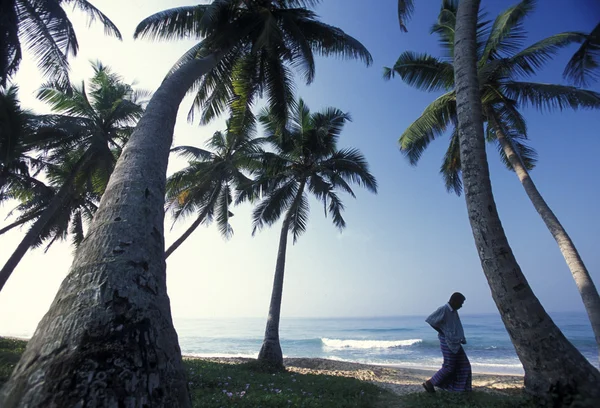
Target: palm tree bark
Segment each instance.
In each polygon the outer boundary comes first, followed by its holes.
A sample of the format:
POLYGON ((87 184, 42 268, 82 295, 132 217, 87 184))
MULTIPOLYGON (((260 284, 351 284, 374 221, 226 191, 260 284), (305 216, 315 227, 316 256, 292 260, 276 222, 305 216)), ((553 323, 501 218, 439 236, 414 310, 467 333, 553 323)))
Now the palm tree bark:
POLYGON ((561 252, 567 263, 580 294, 589 317, 600 352, 600 297, 593 281, 574 244, 564 228, 538 190, 530 175, 510 142, 501 130, 492 113, 489 117, 496 130, 496 136, 506 156, 524 188, 534 207, 539 214, 557 243, 561 252))
POLYGON ((283 368, 283 356, 279 338, 279 333, 280 313, 282 300, 284 276, 287 242, 292 212, 302 197, 305 181, 302 181, 297 194, 291 207, 283 222, 281 230, 272 293, 264 339, 257 360, 266 362, 276 368, 283 368))
POLYGON ((59 213, 71 196, 73 191, 75 178, 79 172, 89 161, 92 157, 88 149, 75 165, 68 178, 32 226, 28 231, 11 256, 0 271, 0 291, 1 291, 14 270, 18 265, 28 250, 35 244, 43 230, 51 219, 59 213))
POLYGON ((479 0, 461 0, 458 5, 455 44, 455 76, 461 164, 468 214, 476 246, 493 298, 525 371, 525 387, 531 393, 544 397, 554 396, 560 398, 568 394, 578 393, 585 398, 600 400, 600 374, 565 337, 550 318, 533 292, 514 257, 502 227, 493 198, 486 155, 481 102, 476 63, 476 43, 475 38, 479 0))
POLYGON ((191 402, 177 337, 171 318, 170 304, 166 289, 166 271, 163 228, 166 170, 178 107, 193 82, 215 66, 221 55, 212 55, 204 59, 188 62, 164 81, 154 95, 118 161, 86 237, 76 252, 72 266, 48 312, 40 322, 19 363, 0 394, 0 406, 7 408, 24 407, 121 406, 142 407, 191 407, 191 402))

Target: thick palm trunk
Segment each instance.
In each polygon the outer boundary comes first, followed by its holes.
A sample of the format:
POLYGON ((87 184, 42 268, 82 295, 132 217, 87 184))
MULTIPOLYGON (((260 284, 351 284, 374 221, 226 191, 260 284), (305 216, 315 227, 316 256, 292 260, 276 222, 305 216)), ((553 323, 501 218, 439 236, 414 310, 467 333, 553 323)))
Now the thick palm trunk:
POLYGON ((264 339, 258 356, 258 360, 266 362, 275 367, 279 368, 283 368, 283 356, 279 338, 279 332, 280 314, 282 299, 284 276, 287 242, 292 211, 297 205, 303 194, 305 183, 304 179, 300 184, 297 194, 283 222, 280 237, 273 287, 264 339))
MULTIPOLYGON (((532 203, 556 241, 562 254, 565 259, 574 279, 581 296, 590 320, 600 352, 600 297, 592 279, 575 246, 566 231, 541 195, 512 145, 506 138, 502 131, 496 130, 497 138, 505 154, 523 186, 532 203)), ((499 129, 496 122, 495 127, 499 129)))
POLYGON ((3 408, 26 407, 34 408, 87 406, 102 407, 190 407, 191 403, 176 333, 172 323, 169 299, 166 290, 163 225, 166 170, 177 110, 186 92, 196 79, 214 67, 219 57, 210 57, 189 62, 164 81, 154 95, 118 161, 86 237, 77 251, 71 268, 48 312, 41 321, 11 377, 0 393, 0 404, 3 408))
POLYGON ((53 217, 63 209, 66 203, 70 198, 73 191, 75 178, 79 172, 89 161, 92 157, 90 151, 86 151, 75 165, 69 176, 46 208, 28 231, 11 256, 0 271, 0 291, 1 291, 14 270, 18 265, 28 250, 33 246, 48 223, 53 217))
POLYGON ((457 92, 457 110, 459 123, 460 152, 466 203, 475 242, 488 283, 494 300, 525 371, 525 384, 528 391, 537 395, 562 397, 566 393, 578 393, 587 398, 600 399, 600 374, 577 350, 564 336, 547 314, 533 292, 514 257, 502 227, 493 198, 485 149, 482 112, 476 64, 476 51, 475 34, 479 0, 461 0, 458 7, 455 43, 455 80, 457 92))

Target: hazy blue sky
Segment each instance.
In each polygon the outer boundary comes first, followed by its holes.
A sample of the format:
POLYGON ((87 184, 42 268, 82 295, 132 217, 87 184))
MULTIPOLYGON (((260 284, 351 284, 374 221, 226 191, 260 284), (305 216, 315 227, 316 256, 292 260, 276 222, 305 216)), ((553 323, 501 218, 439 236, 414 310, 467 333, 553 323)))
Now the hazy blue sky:
MULTIPOLYGON (((323 215, 322 207, 313 202, 309 228, 296 245, 288 247, 282 316, 354 316, 427 314, 458 289, 467 296, 464 313, 496 312, 474 246, 463 199, 447 193, 438 172, 448 138, 433 142, 417 167, 411 167, 396 147, 399 135, 437 95, 413 90, 397 79, 385 83, 381 77, 383 66, 391 66, 403 50, 423 51, 440 56, 437 38, 428 33, 441 4, 438 0, 419 1, 407 35, 399 32, 394 1, 325 0, 316 10, 325 22, 340 27, 363 42, 373 55, 374 65, 368 68, 358 62, 318 58, 316 80, 309 88, 299 83, 297 90, 314 111, 330 105, 351 113, 353 120, 342 134, 341 145, 359 148, 365 154, 381 188, 377 197, 359 190, 357 201, 345 196, 347 228, 341 235, 323 215)), ((280 224, 251 238, 250 206, 234 208, 234 237, 226 243, 214 227, 201 228, 168 259, 168 286, 174 317, 219 317, 266 316, 270 296, 280 224)), ((525 109, 532 146, 539 152, 539 163, 532 175, 537 185, 570 234, 597 284, 600 279, 600 220, 598 213, 600 161, 596 157, 600 149, 599 112, 571 112, 544 114, 525 109)), ((494 146, 490 146, 489 156, 494 194, 509 241, 536 294, 549 311, 583 310, 579 294, 557 246, 525 194, 516 176, 502 167, 494 146)), ((140 87, 155 90, 170 67, 194 42, 154 43, 131 39, 134 28, 141 19, 160 10, 198 1, 131 0, 127 1, 96 0, 92 3, 109 15, 125 35, 123 43, 103 36, 101 27, 87 28, 79 13, 73 17, 81 46, 80 56, 72 61, 73 81, 90 77, 89 59, 99 59, 129 80, 137 80, 140 87)), ((72 249, 65 243, 56 245, 45 255, 41 249, 29 252, 0 294, 0 333, 31 330, 46 311, 71 263, 72 249)), ((537 11, 526 22, 531 42, 565 30, 591 30, 600 17, 597 0, 570 0, 568 8, 562 0, 541 1, 537 11)), ((183 102, 175 134, 175 144, 201 145, 216 130, 224 128, 224 119, 205 127, 191 126, 185 120, 190 100, 183 102)), ((26 57, 17 78, 24 105, 41 111, 45 109, 32 95, 42 81, 32 61, 26 57)), ((562 53, 536 80, 540 81, 561 81, 561 72, 573 48, 562 53)), ((4 263, 26 230, 0 235, 0 262, 4 263)), ((483 0, 483 7, 493 16, 515 2, 483 0)), ((167 246, 185 230, 188 224, 179 224, 166 236, 167 246)), ((186 163, 171 159, 171 173, 186 163)), ((1 221, 12 207, 11 202, 0 209, 1 221)), ((172 223, 167 217, 167 231, 172 223)))

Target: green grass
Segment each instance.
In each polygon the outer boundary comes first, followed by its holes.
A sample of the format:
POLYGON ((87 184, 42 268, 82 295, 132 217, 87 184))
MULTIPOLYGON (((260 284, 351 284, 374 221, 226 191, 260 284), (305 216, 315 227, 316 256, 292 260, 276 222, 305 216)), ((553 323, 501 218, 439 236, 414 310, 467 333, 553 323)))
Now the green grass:
POLYGON ((255 363, 235 364, 222 364, 200 360, 187 360, 186 362, 194 406, 210 408, 226 407, 262 407, 266 408, 295 407, 330 407, 334 408, 349 407, 375 407, 398 406, 400 401, 398 397, 374 385, 350 378, 320 375, 301 374, 290 372, 268 372, 255 363))
POLYGON ((509 396, 488 393, 480 391, 474 391, 470 393, 459 393, 437 392, 435 394, 421 393, 415 393, 406 395, 401 398, 401 407, 438 408, 532 408, 537 406, 527 397, 523 395, 509 396))
MULTIPOLYGON (((279 372, 273 371, 255 362, 240 364, 226 364, 200 360, 184 360, 194 407, 208 408, 230 407, 243 408, 272 408, 291 407, 314 408, 382 408, 386 407, 419 408, 527 408, 535 406, 523 396, 507 396, 477 392, 466 394, 455 394, 440 392, 433 394, 421 392, 399 397, 374 385, 354 379, 334 376, 302 374, 287 371, 279 372)), ((7 380, 24 349, 27 342, 0 337, 0 386, 7 380)))
POLYGON ((0 386, 7 381, 21 355, 25 351, 26 341, 12 339, 0 337, 0 386))

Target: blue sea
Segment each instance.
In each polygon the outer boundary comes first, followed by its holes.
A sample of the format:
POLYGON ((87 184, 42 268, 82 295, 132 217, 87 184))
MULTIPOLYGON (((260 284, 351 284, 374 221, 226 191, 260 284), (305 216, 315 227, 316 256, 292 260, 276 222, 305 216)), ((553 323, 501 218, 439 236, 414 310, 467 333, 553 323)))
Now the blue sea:
MULTIPOLYGON (((425 316, 399 316, 393 317, 350 318, 282 318, 280 326, 280 338, 284 357, 316 357, 353 362, 406 367, 439 369, 442 359, 436 332, 424 322, 425 316)), ((182 353, 188 355, 210 357, 256 357, 261 346, 266 320, 257 318, 225 319, 175 319, 182 353)), ((523 374, 523 369, 498 314, 474 315, 461 315, 468 344, 464 346, 475 372, 511 374, 523 374)), ((597 347, 587 315, 583 313, 552 313, 551 317, 567 337, 594 365, 598 365, 597 347)))

